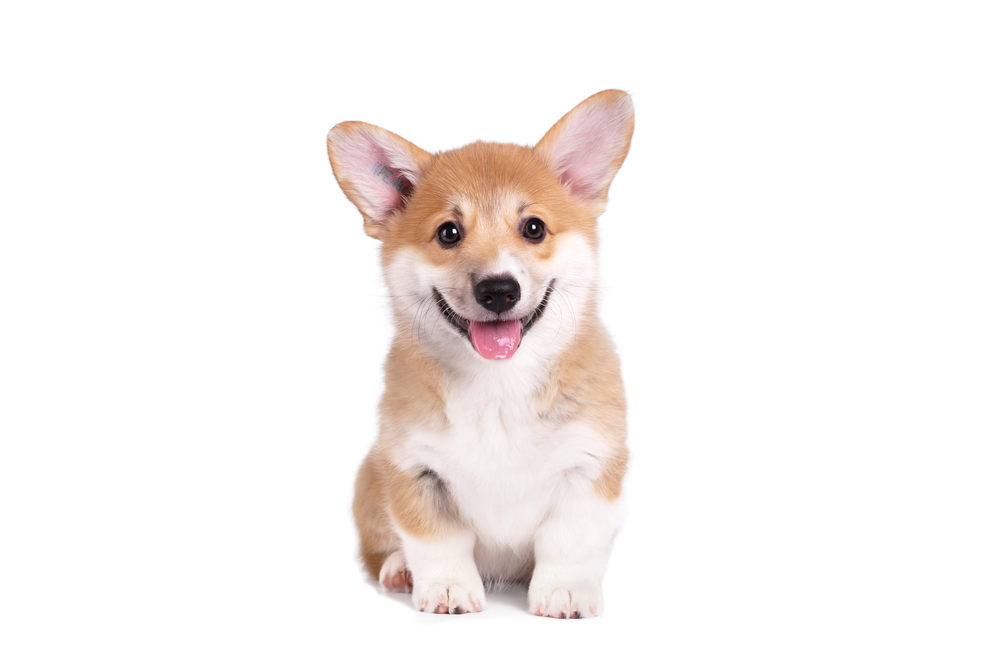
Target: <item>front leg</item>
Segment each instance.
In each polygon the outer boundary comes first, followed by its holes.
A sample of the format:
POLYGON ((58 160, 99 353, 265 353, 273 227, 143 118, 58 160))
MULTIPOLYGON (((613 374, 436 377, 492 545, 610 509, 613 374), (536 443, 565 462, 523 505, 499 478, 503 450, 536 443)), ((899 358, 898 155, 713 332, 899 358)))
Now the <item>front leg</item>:
POLYGON ((583 618, 599 615, 603 608, 601 585, 613 541, 620 527, 624 514, 624 499, 608 500, 598 494, 589 479, 566 479, 554 498, 554 505, 549 515, 537 531, 535 539, 535 566, 528 592, 529 610, 536 615, 558 618, 583 618))
POLYGON ((449 534, 437 536, 431 539, 421 539, 402 533, 403 546, 407 564, 413 574, 413 602, 418 610, 443 614, 458 614, 483 611, 485 604, 484 586, 473 557, 475 535, 469 530, 460 530, 449 534))
POLYGON ((448 492, 447 484, 432 470, 422 469, 414 472, 397 472, 392 475, 389 487, 389 515, 402 544, 405 566, 412 575, 412 600, 418 610, 435 613, 456 614, 482 611, 485 606, 484 586, 474 559, 475 534, 461 522, 448 492))

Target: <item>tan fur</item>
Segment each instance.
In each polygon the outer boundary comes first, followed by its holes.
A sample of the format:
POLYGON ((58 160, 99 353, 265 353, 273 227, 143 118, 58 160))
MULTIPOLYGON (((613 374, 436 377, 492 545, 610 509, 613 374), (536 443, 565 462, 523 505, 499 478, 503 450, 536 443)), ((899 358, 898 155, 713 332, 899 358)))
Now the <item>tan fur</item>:
MULTIPOLYGON (((383 241, 382 262, 386 269, 401 249, 417 250, 427 262, 462 274, 486 265, 501 251, 530 255, 532 263, 544 264, 558 248, 561 233, 572 231, 597 247, 596 219, 606 201, 607 187, 601 191, 598 203, 589 206, 571 198, 545 161, 549 143, 566 120, 565 116, 549 131, 535 149, 516 145, 481 142, 433 155, 388 132, 422 167, 421 181, 404 209, 385 220, 372 219, 365 211, 353 184, 338 168, 332 137, 329 146, 335 174, 346 195, 363 211, 366 233, 383 241), (462 256, 435 243, 436 230, 445 221, 455 221, 465 230, 462 256), (546 222, 548 241, 537 245, 525 244, 517 227, 523 216, 535 215, 546 222)), ((402 442, 408 428, 419 425, 435 431, 447 428, 444 399, 446 377, 436 361, 422 351, 411 321, 397 316, 397 334, 385 365, 386 389, 380 405, 381 427, 378 442, 362 465, 357 478, 354 514, 360 535, 362 560, 370 576, 377 577, 385 557, 401 546, 391 522, 417 538, 432 538, 446 534, 458 520, 418 471, 400 471, 391 466, 389 453, 402 442)), ((554 362, 553 371, 536 396, 541 416, 554 422, 581 421, 605 437, 613 448, 593 486, 597 495, 611 502, 619 497, 627 464, 625 402, 618 359, 608 335, 595 316, 593 303, 579 316, 582 323, 576 339, 554 362)), ((360 131, 357 123, 337 125, 347 133, 360 131)), ((624 95, 617 91, 606 91, 594 97, 624 95)), ((625 160, 627 140, 614 170, 625 160)))
POLYGON ((610 501, 619 497, 628 461, 625 395, 621 380, 618 357, 606 332, 599 322, 590 318, 589 328, 582 331, 575 345, 560 356, 549 383, 541 397, 541 403, 546 410, 562 419, 580 419, 605 436, 614 448, 603 468, 601 476, 594 482, 595 489, 600 496, 610 501))
MULTIPOLYGON (((596 219, 587 208, 567 198, 555 176, 530 148, 511 144, 477 142, 457 149, 440 153, 429 160, 420 187, 406 208, 392 224, 383 239, 383 256, 385 264, 399 248, 417 248, 429 262, 440 265, 453 263, 456 255, 432 242, 439 225, 456 217, 456 209, 464 208, 468 210, 460 222, 467 232, 469 241, 464 251, 470 266, 504 250, 523 251, 525 245, 518 234, 509 232, 518 221, 501 205, 513 198, 526 205, 524 215, 534 214, 546 221, 548 233, 555 239, 564 228, 584 233, 589 241, 596 242, 596 219), (473 234, 478 225, 488 229, 489 234, 473 234)), ((553 252, 550 243, 527 248, 537 259, 544 260, 553 252)))
POLYGON ((360 539, 360 554, 365 569, 372 578, 377 578, 381 567, 386 557, 393 551, 399 548, 399 542, 390 525, 386 511, 383 490, 385 485, 382 478, 379 451, 377 448, 371 451, 360 467, 355 486, 355 496, 353 506, 353 512, 360 539))

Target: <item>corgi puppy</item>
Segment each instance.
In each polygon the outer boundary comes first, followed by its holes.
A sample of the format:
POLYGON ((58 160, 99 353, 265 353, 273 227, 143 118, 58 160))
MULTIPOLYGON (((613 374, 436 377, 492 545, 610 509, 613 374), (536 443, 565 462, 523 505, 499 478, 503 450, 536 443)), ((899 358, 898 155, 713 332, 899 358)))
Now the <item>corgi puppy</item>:
POLYGON ((381 259, 397 330, 386 362, 379 437, 359 470, 353 507, 364 568, 387 589, 410 592, 417 610, 445 614, 480 612, 485 607, 484 584, 527 583, 529 611, 540 616, 577 619, 602 613, 601 583, 612 544, 623 520, 622 484, 627 462, 625 400, 616 352, 597 315, 596 220, 605 208, 609 188, 628 151, 633 130, 633 108, 628 94, 610 89, 588 98, 557 122, 534 147, 480 142, 432 155, 387 130, 360 122, 341 122, 328 133, 329 160, 341 189, 362 214, 366 234, 381 241, 381 259))

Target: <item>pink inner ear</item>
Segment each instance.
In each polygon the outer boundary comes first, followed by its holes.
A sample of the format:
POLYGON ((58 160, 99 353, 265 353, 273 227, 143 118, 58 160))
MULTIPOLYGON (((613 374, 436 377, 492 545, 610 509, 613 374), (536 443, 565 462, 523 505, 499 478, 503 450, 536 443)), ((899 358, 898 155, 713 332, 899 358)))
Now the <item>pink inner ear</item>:
POLYGON ((392 138, 377 136, 366 131, 359 131, 342 138, 338 143, 337 150, 341 172, 351 183, 356 193, 363 201, 367 209, 366 214, 376 220, 383 220, 404 207, 407 197, 417 181, 418 165, 404 148, 395 146, 392 138))
POLYGON ((630 117, 630 107, 624 107, 596 104, 588 108, 581 109, 566 122, 549 153, 553 169, 574 196, 584 199, 596 199, 609 185, 617 169, 617 162, 625 148, 630 117))

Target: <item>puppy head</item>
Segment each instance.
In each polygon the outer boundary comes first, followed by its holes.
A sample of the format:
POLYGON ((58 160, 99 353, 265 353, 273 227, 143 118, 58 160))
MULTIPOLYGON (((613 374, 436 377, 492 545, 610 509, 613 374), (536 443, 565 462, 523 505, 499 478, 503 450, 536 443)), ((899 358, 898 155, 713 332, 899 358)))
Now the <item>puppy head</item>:
POLYGON ((433 156, 391 132, 360 122, 346 122, 333 127, 328 136, 328 150, 334 174, 345 193, 363 215, 366 234, 383 241, 383 263, 398 325, 440 358, 455 359, 470 354, 491 360, 511 358, 520 347, 533 348, 535 356, 548 356, 568 344, 580 328, 580 318, 590 316, 596 280, 596 222, 606 203, 609 186, 627 154, 633 127, 633 110, 628 94, 610 89, 586 99, 552 127, 535 147, 478 142, 433 156))

